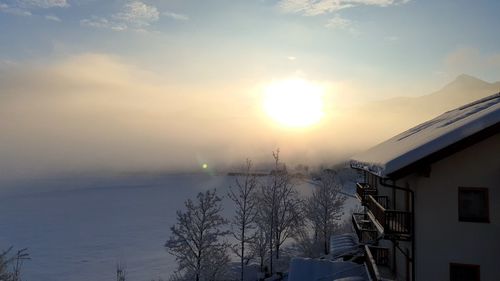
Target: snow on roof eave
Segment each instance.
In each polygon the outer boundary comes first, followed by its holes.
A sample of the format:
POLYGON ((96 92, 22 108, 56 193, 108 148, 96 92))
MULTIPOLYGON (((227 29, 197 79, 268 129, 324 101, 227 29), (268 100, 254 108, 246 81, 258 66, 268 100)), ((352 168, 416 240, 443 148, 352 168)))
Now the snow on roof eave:
POLYGON ((498 128, 500 123, 500 92, 488 97, 481 99, 445 113, 437 117, 412 128, 387 140, 364 152, 352 158, 350 163, 352 168, 363 170, 380 177, 387 178, 412 165, 443 150, 475 135, 479 135, 480 132, 493 128, 493 133, 498 132, 498 128))
POLYGON ((388 177, 385 173, 385 166, 381 164, 377 163, 368 163, 352 159, 351 158, 350 163, 351 168, 365 171, 375 175, 379 177, 386 178, 388 177))

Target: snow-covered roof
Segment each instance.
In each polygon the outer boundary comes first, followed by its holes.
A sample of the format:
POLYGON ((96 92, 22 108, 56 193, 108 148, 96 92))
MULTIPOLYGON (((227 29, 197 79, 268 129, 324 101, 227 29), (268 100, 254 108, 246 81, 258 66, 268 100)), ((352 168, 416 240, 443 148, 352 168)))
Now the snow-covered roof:
POLYGON ((381 177, 385 177, 426 157, 485 129, 500 123, 500 92, 447 112, 433 119, 408 130, 362 153, 355 156, 351 159, 351 167, 367 171, 381 177))
POLYGON ((356 235, 352 233, 347 233, 349 234, 333 235, 330 238, 330 258, 335 259, 350 254, 354 254, 361 251, 361 248, 359 247, 359 243, 358 239, 356 235))

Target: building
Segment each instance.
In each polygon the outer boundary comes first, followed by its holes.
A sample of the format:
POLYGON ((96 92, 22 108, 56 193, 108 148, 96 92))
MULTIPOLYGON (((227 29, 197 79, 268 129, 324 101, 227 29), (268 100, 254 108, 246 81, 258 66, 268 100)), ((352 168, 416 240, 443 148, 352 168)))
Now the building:
POLYGON ((364 180, 357 184, 357 195, 364 207, 364 213, 353 213, 352 222, 360 241, 364 244, 366 264, 374 280, 448 280, 453 281, 500 280, 500 170, 500 92, 445 113, 396 136, 352 158, 351 167, 362 172, 364 180))

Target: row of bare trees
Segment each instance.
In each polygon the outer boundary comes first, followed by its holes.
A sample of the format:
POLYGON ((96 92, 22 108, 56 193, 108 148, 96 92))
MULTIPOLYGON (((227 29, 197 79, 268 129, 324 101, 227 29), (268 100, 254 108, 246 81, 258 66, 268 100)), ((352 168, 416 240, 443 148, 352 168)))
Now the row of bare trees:
POLYGON ((171 236, 165 245, 169 252, 176 257, 178 271, 171 280, 220 280, 227 276, 227 266, 231 260, 229 254, 230 250, 239 258, 239 280, 245 280, 245 270, 252 260, 257 261, 261 271, 271 275, 275 272, 284 270, 276 264, 280 261, 282 249, 289 241, 295 241, 303 255, 329 254, 329 238, 335 229, 340 218, 344 198, 339 193, 341 187, 336 183, 334 173, 324 174, 319 185, 308 199, 302 199, 295 187, 294 179, 280 159, 279 149, 273 153, 273 169, 268 177, 257 178, 250 160, 246 161, 243 173, 235 179, 234 185, 230 187, 227 195, 234 205, 234 214, 229 221, 222 216, 221 198, 217 195, 215 190, 199 193, 195 201, 189 199, 185 203, 185 211, 177 211, 177 223, 171 227, 171 236), (233 243, 228 243, 228 236, 230 236, 233 243))

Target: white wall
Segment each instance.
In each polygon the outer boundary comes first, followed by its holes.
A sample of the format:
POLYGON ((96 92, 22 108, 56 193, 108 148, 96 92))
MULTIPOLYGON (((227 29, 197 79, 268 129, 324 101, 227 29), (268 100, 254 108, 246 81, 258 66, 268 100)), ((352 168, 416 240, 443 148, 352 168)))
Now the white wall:
POLYGON ((500 280, 500 133, 464 150, 435 163, 431 167, 430 177, 417 177, 415 174, 397 182, 399 186, 407 183, 415 192, 415 223, 416 269, 416 280, 449 280, 449 263, 479 264, 481 268, 481 281, 500 280), (460 187, 485 187, 489 189, 490 223, 458 222, 458 188, 460 187))

